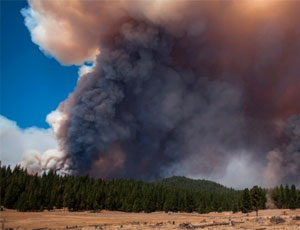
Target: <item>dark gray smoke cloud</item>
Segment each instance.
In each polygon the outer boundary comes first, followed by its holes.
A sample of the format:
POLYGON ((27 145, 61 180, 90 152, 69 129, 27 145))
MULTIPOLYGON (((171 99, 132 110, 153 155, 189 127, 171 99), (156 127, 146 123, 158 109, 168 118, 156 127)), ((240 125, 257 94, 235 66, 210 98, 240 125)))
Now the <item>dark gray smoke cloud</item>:
MULTIPOLYGON (((299 172, 298 119, 289 117, 300 113, 300 81, 298 76, 300 63, 300 38, 299 17, 300 2, 294 1, 184 1, 148 2, 112 1, 90 2, 74 1, 74 6, 66 9, 56 2, 43 2, 31 0, 32 10, 39 13, 37 28, 29 25, 34 41, 64 63, 72 64, 91 59, 91 55, 99 51, 92 71, 80 77, 76 89, 57 109, 63 114, 56 132, 61 148, 68 162, 68 166, 73 173, 105 177, 130 177, 151 179, 180 172, 185 175, 204 176, 216 175, 218 179, 232 167, 231 162, 237 162, 239 158, 248 160, 242 164, 252 172, 260 172, 259 177, 264 173, 268 184, 275 184, 284 181, 298 183, 299 172), (58 40, 44 35, 59 20, 63 21, 55 29, 63 31, 65 36, 58 40), (292 170, 287 171, 290 166, 290 162, 294 162, 292 170)), ((37 17, 31 12, 29 17, 37 17)))
MULTIPOLYGON (((218 81, 211 82, 204 76, 197 76, 193 70, 172 66, 172 59, 171 52, 173 47, 174 39, 159 27, 143 23, 130 23, 122 26, 120 35, 116 37, 111 47, 103 50, 97 59, 97 64, 94 71, 80 78, 78 85, 72 97, 72 108, 69 119, 64 123, 64 148, 73 162, 72 166, 78 174, 89 173, 95 161, 105 161, 115 154, 115 158, 122 159, 116 169, 112 168, 105 169, 109 176, 124 176, 148 178, 158 177, 163 170, 188 157, 200 155, 197 166, 204 172, 214 170, 209 166, 219 160, 220 166, 225 165, 228 153, 232 150, 241 147, 243 119, 241 115, 241 96, 238 89, 224 82, 218 81), (121 151, 112 153, 111 147, 118 145, 121 151)), ((109 168, 112 162, 107 162, 109 168)))

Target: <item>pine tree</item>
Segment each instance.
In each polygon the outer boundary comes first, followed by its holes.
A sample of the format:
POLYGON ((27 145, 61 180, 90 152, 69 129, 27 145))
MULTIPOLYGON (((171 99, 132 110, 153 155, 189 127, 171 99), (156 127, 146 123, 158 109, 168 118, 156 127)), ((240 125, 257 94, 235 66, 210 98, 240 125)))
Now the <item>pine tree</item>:
POLYGON ((273 188, 275 189, 270 190, 271 192, 271 198, 274 202, 274 204, 275 204, 277 208, 281 208, 282 207, 282 203, 281 199, 280 190, 278 187, 273 188))
POLYGON ((254 186, 251 190, 250 192, 251 196, 252 205, 254 209, 256 212, 256 216, 258 216, 258 210, 264 207, 264 201, 265 199, 263 198, 265 195, 262 189, 257 186, 254 186))
POLYGON ((5 207, 10 208, 15 208, 15 204, 17 201, 17 200, 19 193, 18 185, 15 182, 13 178, 12 180, 8 186, 4 197, 4 203, 5 207))
POLYGON ((239 210, 238 204, 235 202, 233 205, 232 211, 234 212, 232 213, 237 213, 239 210))
POLYGON ((280 195, 281 207, 279 208, 286 208, 287 201, 286 197, 285 188, 284 190, 283 185, 280 185, 280 195))
POLYGON ((139 197, 135 199, 132 210, 134 212, 140 212, 144 209, 143 208, 141 197, 140 199, 139 197))
POLYGON ((291 188, 289 195, 290 195, 289 200, 289 209, 296 209, 297 207, 297 193, 295 185, 292 185, 291 188))
POLYGON ((202 201, 199 205, 198 209, 198 213, 202 214, 206 213, 206 208, 205 203, 202 203, 202 201))
POLYGON ((290 198, 290 189, 288 185, 286 185, 284 189, 285 199, 285 208, 289 208, 290 200, 291 196, 290 198))
POLYGON ((252 204, 250 192, 248 188, 247 188, 243 190, 241 200, 242 198, 241 203, 241 209, 243 213, 246 213, 251 211, 252 209, 252 204))
POLYGON ((19 198, 16 205, 16 209, 20 211, 27 211, 28 206, 27 201, 27 197, 25 192, 23 192, 19 197, 19 198))
POLYGON ((192 195, 190 193, 186 192, 184 196, 185 204, 185 206, 184 211, 188 212, 192 212, 194 209, 194 203, 192 195))
POLYGON ((297 197, 297 208, 300 208, 300 190, 296 193, 298 194, 297 197))
POLYGON ((165 212, 172 211, 177 211, 177 199, 176 194, 174 190, 173 190, 169 192, 166 198, 164 205, 164 210, 165 212))

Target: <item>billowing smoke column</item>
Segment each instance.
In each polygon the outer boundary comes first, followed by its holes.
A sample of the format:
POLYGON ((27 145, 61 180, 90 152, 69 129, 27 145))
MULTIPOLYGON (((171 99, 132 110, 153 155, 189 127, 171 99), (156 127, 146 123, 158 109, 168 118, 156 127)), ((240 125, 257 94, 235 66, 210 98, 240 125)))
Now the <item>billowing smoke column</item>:
POLYGON ((94 61, 94 67, 80 78, 74 91, 59 107, 55 113, 59 118, 53 126, 59 142, 66 168, 72 173, 106 177, 133 177, 147 179, 178 173, 189 175, 223 175, 232 159, 246 155, 250 159, 247 167, 264 172, 269 185, 275 184, 285 180, 296 183, 300 175, 299 136, 299 117, 293 115, 300 114, 300 36, 299 17, 300 2, 296 1, 82 1, 41 1, 29 0, 31 8, 23 11, 27 26, 31 32, 33 41, 45 52, 55 57, 64 64, 81 64, 86 61, 94 61))
POLYGON ((198 153, 200 148, 206 148, 202 155, 208 154, 212 151, 219 155, 224 154, 230 150, 232 145, 239 145, 241 132, 237 131, 242 125, 237 111, 241 111, 239 103, 239 92, 233 87, 225 83, 216 81, 211 83, 204 77, 198 78, 193 70, 178 67, 173 65, 171 55, 174 39, 158 27, 147 24, 136 22, 122 25, 120 33, 109 47, 103 49, 97 59, 97 64, 93 72, 81 77, 78 82, 78 86, 72 96, 63 104, 62 109, 68 118, 60 129, 60 134, 63 141, 63 148, 72 160, 72 165, 79 174, 87 173, 92 167, 103 175, 107 174, 111 176, 158 176, 162 167, 170 166, 174 163, 183 160, 186 155, 198 153), (63 107, 70 106, 70 112, 63 107))

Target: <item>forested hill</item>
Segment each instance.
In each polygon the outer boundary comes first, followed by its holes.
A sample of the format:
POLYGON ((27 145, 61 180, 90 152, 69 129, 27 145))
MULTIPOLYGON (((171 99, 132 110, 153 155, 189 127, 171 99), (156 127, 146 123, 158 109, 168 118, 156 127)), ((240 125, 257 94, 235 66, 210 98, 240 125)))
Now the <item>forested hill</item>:
MULTIPOLYGON (((227 188, 217 183, 204 180, 194 180, 183 177, 173 177, 161 180, 151 183, 129 179, 117 179, 107 180, 92 178, 85 176, 77 176, 67 175, 63 176, 51 171, 42 175, 29 175, 27 171, 18 166, 13 169, 9 167, 3 166, 0 173, 0 206, 11 209, 16 209, 20 211, 37 211, 66 208, 71 211, 82 211, 89 210, 98 211, 103 209, 115 211, 136 212, 171 211, 207 213, 213 211, 241 211, 246 212, 256 209, 261 209, 265 208, 266 200, 266 190, 255 186, 251 189, 246 189, 242 191, 227 188)), ((290 186, 273 188, 272 197, 277 207, 282 208, 300 208, 300 191, 296 189, 294 185, 290 186)))
POLYGON ((233 190, 215 182, 210 181, 201 179, 197 179, 197 180, 184 177, 185 176, 173 176, 175 177, 171 177, 159 180, 155 182, 162 185, 167 186, 178 188, 191 190, 197 192, 217 192, 221 193, 234 191, 233 190))

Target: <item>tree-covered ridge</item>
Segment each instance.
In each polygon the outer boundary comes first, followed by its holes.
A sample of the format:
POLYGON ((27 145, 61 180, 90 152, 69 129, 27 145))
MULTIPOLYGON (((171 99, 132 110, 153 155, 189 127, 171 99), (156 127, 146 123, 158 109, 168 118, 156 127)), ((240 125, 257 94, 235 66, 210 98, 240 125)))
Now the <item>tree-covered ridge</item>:
POLYGON ((183 176, 172 176, 174 177, 165 178, 157 181, 156 183, 163 184, 161 185, 171 186, 177 188, 182 188, 200 192, 233 192, 234 190, 230 188, 228 188, 222 185, 215 182, 210 181, 202 179, 193 179, 187 178, 183 176))
MULTIPOLYGON (((172 185, 161 181, 151 183, 129 179, 118 179, 108 180, 96 179, 85 176, 76 177, 69 175, 63 176, 51 171, 40 176, 36 175, 30 175, 23 169, 18 166, 12 170, 8 167, 1 167, 1 178, 0 182, 1 190, 1 205, 7 208, 23 211, 41 211, 45 209, 50 210, 56 208, 67 208, 72 211, 76 211, 91 210, 96 211, 104 209, 109 210, 115 210, 129 212, 136 212, 171 211, 207 213, 213 211, 237 211, 241 210, 247 212, 252 210, 265 208, 266 194, 266 190, 254 187, 250 190, 238 191, 216 184, 207 182, 213 187, 203 188, 207 183, 202 184, 198 182, 201 186, 196 185, 190 186, 193 182, 189 179, 185 178, 179 178, 180 183, 176 183, 172 185), (179 184, 184 182, 185 186, 179 184)), ((295 202, 299 208, 300 192, 296 191, 297 196, 295 202)), ((178 181, 176 177, 169 180, 178 181)))

